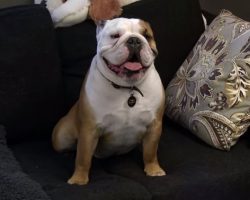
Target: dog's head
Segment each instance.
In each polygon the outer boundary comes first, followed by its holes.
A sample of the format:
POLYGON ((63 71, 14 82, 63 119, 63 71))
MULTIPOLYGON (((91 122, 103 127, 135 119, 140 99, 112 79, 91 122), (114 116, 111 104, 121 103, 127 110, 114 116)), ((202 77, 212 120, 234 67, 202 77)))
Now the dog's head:
POLYGON ((157 50, 156 45, 150 25, 146 22, 138 19, 117 18, 115 19, 106 21, 105 24, 98 25, 97 32, 97 42, 98 40, 97 55, 103 60, 103 64, 97 67, 104 68, 99 70, 104 71, 109 74, 109 78, 118 80, 122 80, 128 82, 135 82, 142 79, 152 65, 157 54, 157 50))

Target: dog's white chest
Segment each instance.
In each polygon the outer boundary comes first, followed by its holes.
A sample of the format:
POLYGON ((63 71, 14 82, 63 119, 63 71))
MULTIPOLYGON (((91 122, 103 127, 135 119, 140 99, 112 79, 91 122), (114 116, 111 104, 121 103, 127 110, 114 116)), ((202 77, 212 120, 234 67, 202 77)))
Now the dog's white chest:
POLYGON ((140 143, 147 130, 147 128, 154 118, 154 114, 149 110, 138 105, 136 105, 132 108, 126 108, 128 107, 118 109, 106 114, 103 117, 102 123, 99 124, 100 128, 100 133, 101 135, 98 147, 96 153, 96 155, 100 157, 104 157, 108 156, 112 154, 119 154, 126 153, 134 147, 139 143, 140 143))
POLYGON ((143 94, 143 96, 137 91, 132 91, 133 94, 136 99, 136 103, 132 108, 128 104, 128 100, 131 95, 131 91, 123 88, 117 89, 112 86, 110 82, 103 77, 100 73, 92 68, 93 71, 90 71, 88 79, 86 83, 86 91, 89 103, 93 111, 100 136, 96 152, 96 157, 106 157, 115 154, 120 154, 128 152, 141 142, 148 128, 154 120, 158 108, 162 101, 163 94, 161 82, 158 74, 153 68, 150 74, 139 88, 143 94))
MULTIPOLYGON (((103 132, 108 133, 113 133, 118 136, 123 135, 127 135, 128 138, 131 138, 139 132, 144 132, 146 131, 146 127, 152 122, 153 118, 153 113, 146 109, 146 108, 142 109, 138 109, 135 104, 135 107, 131 108, 119 109, 115 110, 112 112, 105 115, 104 116, 102 121, 101 126, 105 131, 103 132)), ((127 136, 123 136, 121 137, 125 137, 127 136)))

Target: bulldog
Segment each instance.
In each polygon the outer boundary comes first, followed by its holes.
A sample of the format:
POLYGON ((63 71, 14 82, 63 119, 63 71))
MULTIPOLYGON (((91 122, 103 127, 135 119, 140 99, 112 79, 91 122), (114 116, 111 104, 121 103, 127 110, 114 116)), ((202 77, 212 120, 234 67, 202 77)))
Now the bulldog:
POLYGON ((93 59, 88 73, 82 86, 79 99, 71 109, 68 114, 61 119, 54 128, 52 136, 53 147, 57 151, 69 150, 77 141, 75 167, 73 175, 68 181, 69 184, 76 184, 83 185, 88 183, 89 179, 89 172, 93 155, 99 158, 104 158, 113 155, 123 154, 133 149, 137 144, 142 143, 142 147, 145 173, 149 176, 162 176, 166 174, 160 166, 157 157, 157 150, 162 128, 162 121, 164 110, 165 97, 162 83, 154 65, 154 60, 157 54, 156 44, 149 24, 144 21, 137 19, 116 18, 98 26, 97 31, 97 54, 93 59))

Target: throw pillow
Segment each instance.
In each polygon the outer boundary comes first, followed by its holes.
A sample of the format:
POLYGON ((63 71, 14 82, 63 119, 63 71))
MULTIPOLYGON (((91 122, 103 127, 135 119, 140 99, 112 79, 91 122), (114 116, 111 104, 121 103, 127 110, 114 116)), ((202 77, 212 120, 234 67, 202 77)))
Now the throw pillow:
POLYGON ((166 113, 171 118, 177 121, 207 143, 217 148, 224 150, 229 150, 237 141, 240 136, 245 133, 250 123, 250 29, 250 23, 235 16, 230 12, 224 10, 210 25, 199 39, 193 50, 181 66, 175 76, 166 89, 167 105, 166 113))

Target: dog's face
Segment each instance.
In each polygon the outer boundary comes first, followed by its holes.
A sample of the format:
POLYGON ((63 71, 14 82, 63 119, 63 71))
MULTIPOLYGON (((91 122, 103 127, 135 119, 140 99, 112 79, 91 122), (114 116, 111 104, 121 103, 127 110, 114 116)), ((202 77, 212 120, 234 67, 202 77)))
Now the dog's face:
POLYGON ((103 60, 103 65, 101 66, 106 68, 109 70, 105 70, 114 75, 120 79, 130 82, 132 81, 134 82, 143 78, 147 71, 153 63, 155 58, 157 54, 156 44, 154 40, 152 29, 148 23, 138 19, 117 18, 112 20, 106 21, 105 25, 101 29, 97 31, 97 38, 98 42, 97 53, 103 60))

